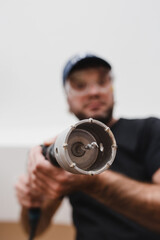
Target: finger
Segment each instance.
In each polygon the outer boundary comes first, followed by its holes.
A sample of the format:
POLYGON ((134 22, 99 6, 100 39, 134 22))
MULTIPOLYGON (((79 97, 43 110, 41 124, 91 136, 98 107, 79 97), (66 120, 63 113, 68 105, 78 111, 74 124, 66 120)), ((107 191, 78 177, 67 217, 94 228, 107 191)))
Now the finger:
POLYGON ((28 176, 20 176, 18 180, 15 185, 16 192, 17 191, 21 191, 21 192, 25 191, 25 189, 29 187, 29 185, 28 176))
POLYGON ((29 157, 29 161, 28 168, 29 175, 36 169, 37 165, 42 163, 45 162, 45 158, 42 153, 42 148, 39 146, 37 146, 34 150, 33 148, 33 152, 32 150, 29 157))
POLYGON ((43 174, 48 177, 53 178, 59 176, 65 172, 62 168, 58 168, 52 165, 50 162, 46 161, 44 162, 42 162, 37 165, 36 171, 32 172, 35 173, 39 173, 39 172, 43 174))
POLYGON ((47 192, 49 187, 47 185, 40 181, 37 181, 33 183, 32 184, 31 188, 32 186, 32 194, 33 196, 42 195, 46 195, 46 191, 47 192))
POLYGON ((43 197, 42 195, 36 196, 38 195, 34 196, 35 195, 31 194, 31 191, 17 191, 16 194, 18 200, 21 205, 24 205, 25 203, 25 206, 27 201, 29 204, 36 202, 37 205, 37 203, 40 204, 43 202, 43 197))
POLYGON ((54 137, 47 140, 45 140, 43 144, 46 146, 48 146, 54 143, 55 143, 57 136, 54 137))
POLYGON ((32 162, 33 163, 39 161, 44 161, 45 159, 45 158, 42 153, 42 149, 41 146, 37 146, 32 152, 31 150, 31 155, 30 155, 32 162))
POLYGON ((35 207, 41 207, 42 206, 42 202, 40 201, 34 201, 27 199, 22 199, 24 200, 19 200, 20 205, 21 205, 28 208, 35 207))
POLYGON ((47 197, 56 199, 57 198, 58 198, 63 195, 63 189, 65 189, 62 184, 55 180, 50 178, 50 177, 43 175, 45 174, 37 173, 38 177, 37 175, 34 181, 33 187, 34 187, 36 191, 40 191, 41 193, 42 194, 47 197))
POLYGON ((48 177, 43 174, 39 173, 35 174, 33 174, 32 177, 32 182, 31 186, 33 190, 39 192, 44 194, 42 195, 48 194, 46 193, 50 192, 50 190, 55 183, 52 179, 48 177))
POLYGON ((24 198, 25 199, 29 199, 33 197, 33 195, 29 188, 24 187, 22 188, 19 186, 17 186, 16 189, 16 193, 17 197, 23 199, 24 198))

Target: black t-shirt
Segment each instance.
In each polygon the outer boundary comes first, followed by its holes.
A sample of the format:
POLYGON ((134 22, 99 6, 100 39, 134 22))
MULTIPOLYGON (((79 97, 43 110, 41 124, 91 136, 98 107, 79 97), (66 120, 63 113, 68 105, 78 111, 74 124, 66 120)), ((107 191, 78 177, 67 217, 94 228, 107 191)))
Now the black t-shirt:
MULTIPOLYGON (((160 166, 160 120, 156 118, 138 119, 130 120, 121 118, 111 129, 117 142, 118 147, 116 157, 111 167, 112 170, 123 174, 133 179, 145 182, 151 182, 151 178, 153 174, 160 166)), ((73 210, 73 220, 77 230, 77 240, 126 240, 139 240, 143 239, 148 240, 160 240, 160 234, 157 234, 143 227, 131 220, 105 206, 93 198, 81 192, 73 192, 69 197, 73 210)))

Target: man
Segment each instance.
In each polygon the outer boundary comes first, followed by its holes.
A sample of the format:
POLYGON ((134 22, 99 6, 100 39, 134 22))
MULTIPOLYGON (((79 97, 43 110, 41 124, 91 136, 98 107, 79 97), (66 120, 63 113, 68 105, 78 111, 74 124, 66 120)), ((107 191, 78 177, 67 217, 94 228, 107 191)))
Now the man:
MULTIPOLYGON (((22 211, 22 221, 25 228, 29 231, 28 218, 28 208, 41 206, 42 212, 37 232, 43 232, 50 222, 51 218, 60 204, 64 195, 69 197, 73 210, 73 219, 77 232, 76 240, 101 239, 109 240, 134 239, 132 240, 149 239, 156 240, 160 239, 160 132, 160 120, 155 118, 126 120, 113 118, 114 96, 110 63, 94 55, 81 55, 73 58, 68 62, 64 69, 63 76, 63 82, 68 103, 71 112, 76 115, 78 119, 93 118, 103 122, 110 127, 116 139, 118 147, 116 158, 110 169, 98 175, 93 176, 75 175, 53 166, 49 162, 45 160, 40 146, 33 148, 30 152, 29 156, 28 175, 20 177, 16 187, 18 199, 23 208, 22 211)), ((54 140, 44 144, 48 145, 56 141, 54 140)))

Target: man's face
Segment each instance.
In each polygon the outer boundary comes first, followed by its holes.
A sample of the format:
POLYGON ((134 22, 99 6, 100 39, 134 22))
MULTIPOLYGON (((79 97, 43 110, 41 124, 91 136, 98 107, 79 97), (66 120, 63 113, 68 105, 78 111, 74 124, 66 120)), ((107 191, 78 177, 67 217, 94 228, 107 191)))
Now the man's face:
POLYGON ((111 120, 112 116, 113 105, 114 103, 113 99, 112 82, 109 70, 108 70, 103 67, 96 68, 91 68, 74 72, 70 75, 66 82, 65 87, 67 98, 70 107, 70 111, 76 115, 80 120, 87 118, 93 118, 101 121, 107 124, 111 120))

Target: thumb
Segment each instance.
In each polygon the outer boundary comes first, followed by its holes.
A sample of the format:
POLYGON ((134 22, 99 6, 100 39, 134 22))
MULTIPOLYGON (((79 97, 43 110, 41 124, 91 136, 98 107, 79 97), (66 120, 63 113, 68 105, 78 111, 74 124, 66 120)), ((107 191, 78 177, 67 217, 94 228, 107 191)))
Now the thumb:
POLYGON ((57 136, 54 137, 47 140, 45 140, 43 144, 46 146, 50 146, 50 145, 55 143, 57 136))

